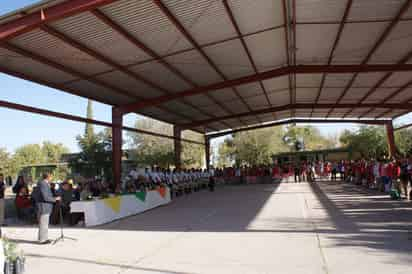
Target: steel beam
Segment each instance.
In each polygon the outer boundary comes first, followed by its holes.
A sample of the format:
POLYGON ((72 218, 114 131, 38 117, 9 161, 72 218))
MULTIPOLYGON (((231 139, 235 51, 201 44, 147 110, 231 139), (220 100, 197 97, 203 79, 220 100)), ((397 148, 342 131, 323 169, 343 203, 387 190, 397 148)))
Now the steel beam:
POLYGON ((122 134, 123 118, 123 114, 116 109, 117 108, 112 108, 112 161, 113 181, 117 190, 117 188, 121 187, 122 162, 122 134))
POLYGON ((410 124, 406 124, 398 127, 393 130, 395 131, 402 130, 407 128, 412 127, 412 123, 408 123, 410 124))
MULTIPOLYGON (((349 13, 353 3, 353 0, 348 0, 346 4, 345 10, 341 20, 340 23, 337 34, 334 41, 332 48, 329 55, 327 65, 331 65, 334 55, 336 49, 341 38, 342 33, 346 22, 349 15, 349 13)), ((327 74, 323 73, 320 85, 315 101, 315 103, 318 103, 326 78, 327 74)), ((313 108, 310 115, 311 118, 313 114, 313 108)))
MULTIPOLYGON (((289 16, 287 8, 286 0, 282 0, 283 18, 284 26, 285 46, 286 62, 288 67, 292 66, 291 65, 290 55, 289 36, 289 32, 288 30, 290 25, 289 22, 289 16)), ((288 76, 288 87, 290 99, 290 103, 291 103, 292 91, 292 78, 290 74, 288 76)))
MULTIPOLYGON (((361 65, 366 65, 370 60, 370 59, 379 47, 385 40, 389 35, 395 27, 397 25, 404 14, 409 8, 411 6, 412 0, 407 0, 402 6, 394 18, 389 25, 388 25, 380 36, 375 43, 372 48, 368 53, 366 57, 362 61, 361 65)), ((356 72, 353 76, 349 82, 347 86, 341 94, 336 102, 338 105, 350 88, 351 88, 359 73, 360 72, 356 72)), ((327 115, 327 117, 333 112, 332 108, 327 115)))
MULTIPOLYGON (((199 45, 192 36, 181 23, 172 13, 162 1, 158 0, 152 0, 154 3, 168 19, 191 44, 206 61, 224 81, 228 80, 224 74, 199 45)), ((207 96, 216 104, 228 113, 234 114, 232 110, 221 103, 209 94, 207 96)), ((234 87, 231 87, 236 96, 237 96, 248 109, 250 111, 252 111, 251 107, 247 103, 234 87)), ((244 122, 240 120, 240 122, 244 124, 244 122)))
MULTIPOLYGON (((187 77, 170 63, 163 59, 153 50, 146 45, 141 41, 132 35, 126 30, 102 12, 98 10, 93 10, 91 13, 97 18, 119 34, 128 41, 151 57, 156 60, 170 71, 175 74, 179 77, 184 81, 194 88, 197 87, 197 84, 187 77)), ((214 115, 207 113, 186 100, 182 99, 183 103, 195 109, 204 115, 209 116, 209 117, 214 115)), ((118 64, 114 64, 118 67, 118 69, 126 73, 131 73, 135 75, 137 73, 132 72, 125 67, 118 64)), ((164 89, 163 92, 166 93, 172 93, 164 89)), ((141 76, 138 77, 142 78, 141 76)), ((146 79, 143 80, 147 81, 146 79)))
MULTIPOLYGON (((412 85, 412 80, 408 82, 401 87, 396 90, 390 94, 385 97, 385 98, 378 102, 382 104, 383 104, 396 96, 412 85)), ((361 115, 360 117, 364 117, 365 116, 376 109, 377 108, 372 108, 361 115)))
POLYGON ((412 64, 404 64, 400 65, 388 64, 367 64, 365 65, 332 65, 328 66, 324 65, 305 65, 289 66, 276 69, 234 79, 196 88, 173 94, 161 96, 156 98, 141 101, 134 103, 121 106, 121 110, 125 113, 133 112, 139 109, 159 105, 170 101, 201 94, 205 94, 210 91, 222 89, 235 86, 268 79, 289 75, 290 73, 305 74, 332 73, 351 73, 360 72, 364 73, 369 72, 405 71, 412 71, 412 64))
MULTIPOLYGON (((39 108, 33 107, 28 106, 0 100, 0 107, 21 111, 31 113, 37 114, 45 116, 63 119, 71 121, 86 123, 107 127, 113 127, 113 124, 108 122, 91 119, 85 118, 78 116, 57 112, 39 108)), ((122 129, 128 131, 135 132, 141 134, 145 134, 158 137, 170 139, 174 139, 175 137, 159 133, 123 126, 122 129)), ((204 145, 204 143, 192 140, 181 138, 180 141, 200 145, 204 145)))
POLYGON ((0 42, 5 41, 17 36, 35 29, 44 24, 48 23, 71 16, 84 12, 89 11, 108 4, 118 1, 119 0, 70 0, 55 5, 23 16, 0 25, 0 42))
POLYGON ((208 138, 205 134, 205 165, 207 170, 210 170, 210 138, 208 138))
POLYGON ((228 131, 214 133, 206 135, 208 139, 211 139, 240 132, 259 129, 277 126, 288 124, 297 123, 295 124, 302 123, 352 123, 372 125, 385 125, 391 120, 367 120, 345 119, 289 119, 287 120, 277 121, 249 127, 244 128, 240 128, 228 131))
MULTIPOLYGON (((112 91, 128 97, 128 98, 138 100, 142 100, 143 98, 136 95, 128 90, 117 87, 101 80, 95 78, 54 61, 50 60, 45 57, 22 48, 7 42, 3 42, 5 43, 0 43, 0 46, 8 50, 16 53, 30 59, 71 75, 77 78, 88 81, 97 85, 108 89, 112 91)), ((175 114, 191 121, 192 117, 182 114, 175 114)), ((42 28, 49 30, 51 34, 52 29, 47 27, 42 28)), ((161 107, 164 111, 171 112, 163 107, 161 107)), ((66 36, 55 36, 62 39, 66 36)), ((54 32, 54 34, 58 35, 58 32, 54 32)), ((68 37, 65 38, 71 41, 68 37)), ((75 41, 72 41, 74 43, 73 46, 75 45, 75 41)), ((80 50, 81 46, 78 45, 80 50)))
POLYGON ((182 128, 189 128, 196 127, 210 123, 217 122, 222 120, 231 119, 253 115, 263 114, 294 109, 309 109, 313 108, 316 109, 320 109, 341 108, 360 108, 375 107, 382 108, 401 109, 405 109, 412 110, 412 104, 407 103, 397 104, 337 104, 321 104, 291 104, 269 108, 257 110, 253 111, 253 113, 247 112, 239 113, 234 115, 222 116, 218 118, 214 119, 207 119, 186 124, 181 125, 182 128))
POLYGON ((179 126, 174 125, 173 128, 174 144, 174 160, 175 168, 177 169, 181 169, 182 165, 181 157, 182 155, 182 146, 180 141, 181 137, 181 133, 182 131, 179 126))
POLYGON ((395 157, 396 155, 397 150, 396 147, 394 135, 394 130, 393 126, 392 121, 391 121, 386 124, 386 128, 388 147, 389 157, 395 157))
MULTIPOLYGON (((231 9, 228 3, 228 0, 223 0, 223 4, 228 15, 234 28, 235 29, 237 34, 240 38, 239 38, 241 42, 242 46, 255 73, 259 73, 255 62, 247 45, 243 37, 239 27, 231 9)), ((268 107, 272 107, 272 105, 269 98, 265 87, 264 86, 262 81, 259 81, 259 84, 265 96, 267 103, 268 107)))

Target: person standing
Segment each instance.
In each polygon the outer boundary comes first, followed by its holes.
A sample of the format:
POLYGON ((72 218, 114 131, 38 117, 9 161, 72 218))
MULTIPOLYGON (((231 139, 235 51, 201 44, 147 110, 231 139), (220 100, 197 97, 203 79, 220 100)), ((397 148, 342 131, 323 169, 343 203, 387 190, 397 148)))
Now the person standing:
POLYGON ((2 174, 0 174, 0 225, 3 226, 5 225, 5 221, 4 223, 5 217, 5 194, 6 184, 4 180, 4 175, 2 174))
POLYGON ((40 195, 40 201, 37 202, 37 209, 39 228, 38 235, 38 239, 39 243, 43 244, 47 244, 51 242, 48 238, 48 233, 49 217, 52 212, 53 208, 53 204, 60 200, 60 197, 53 197, 53 195, 50 186, 50 182, 52 178, 51 173, 46 173, 42 175, 43 180, 38 183, 37 187, 40 195))

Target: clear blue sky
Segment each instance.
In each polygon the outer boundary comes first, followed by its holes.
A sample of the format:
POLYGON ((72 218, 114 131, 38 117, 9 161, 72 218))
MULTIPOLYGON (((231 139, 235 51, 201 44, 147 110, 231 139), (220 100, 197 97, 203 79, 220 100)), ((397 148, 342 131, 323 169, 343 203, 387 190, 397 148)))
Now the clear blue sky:
MULTIPOLYGON (((83 132, 84 128, 84 124, 11 110, 0 108, 0 128, 0 147, 4 147, 10 152, 21 145, 33 143, 39 143, 45 140, 49 140, 53 142, 60 142, 66 145, 73 151, 78 151, 75 137, 83 132)), ((86 110, 87 100, 82 98, 58 91, 22 80, 5 75, 0 73, 0 86, 1 84, 0 100, 4 100, 52 110, 76 115, 85 116, 86 110)), ((23 7, 38 2, 33 0, 3 0, 0 6, 0 15, 23 7)), ((110 121, 111 117, 111 110, 110 106, 94 102, 94 118, 99 120, 110 121)), ((345 124, 336 125, 330 124, 325 125, 317 125, 324 134, 337 134, 345 128, 355 128, 355 125, 345 124)), ((131 126, 136 118, 136 115, 128 115, 125 119, 125 124, 131 126)), ((412 121, 411 115, 407 115, 410 117, 399 119, 404 122, 412 121)))

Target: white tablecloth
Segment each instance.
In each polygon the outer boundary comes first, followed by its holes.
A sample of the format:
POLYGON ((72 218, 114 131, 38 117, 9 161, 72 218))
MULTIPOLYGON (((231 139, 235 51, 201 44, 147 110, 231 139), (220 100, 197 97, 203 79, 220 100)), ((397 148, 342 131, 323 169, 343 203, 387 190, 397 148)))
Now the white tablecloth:
POLYGON ((137 194, 129 194, 116 196, 111 198, 88 201, 76 201, 71 203, 71 213, 78 212, 84 213, 86 227, 99 225, 111 222, 118 219, 137 214, 156 207, 167 204, 171 201, 169 188, 166 187, 164 191, 155 190, 146 192, 146 194, 141 193, 137 194))

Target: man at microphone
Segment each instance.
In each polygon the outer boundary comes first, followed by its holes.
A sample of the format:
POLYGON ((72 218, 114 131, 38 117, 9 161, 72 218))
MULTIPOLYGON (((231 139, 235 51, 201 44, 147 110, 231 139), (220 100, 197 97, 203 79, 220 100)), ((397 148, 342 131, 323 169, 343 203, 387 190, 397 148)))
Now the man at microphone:
POLYGON ((44 173, 42 177, 44 179, 37 184, 38 197, 39 195, 38 201, 36 202, 39 227, 38 236, 38 240, 40 244, 48 244, 52 242, 48 238, 48 233, 49 217, 52 212, 53 208, 53 204, 60 201, 61 197, 53 197, 50 186, 50 183, 52 179, 52 175, 49 173, 44 173))

